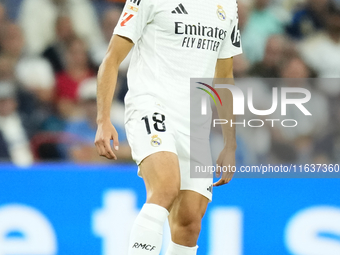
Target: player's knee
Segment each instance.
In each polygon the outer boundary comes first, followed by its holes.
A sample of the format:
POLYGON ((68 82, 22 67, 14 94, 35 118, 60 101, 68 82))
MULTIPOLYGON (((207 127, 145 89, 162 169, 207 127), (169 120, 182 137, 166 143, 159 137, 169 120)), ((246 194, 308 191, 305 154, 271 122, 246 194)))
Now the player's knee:
POLYGON ((170 209, 173 203, 177 197, 179 193, 179 187, 175 186, 169 186, 171 185, 167 186, 160 187, 155 190, 154 190, 148 194, 148 200, 147 202, 151 203, 155 203, 160 205, 168 209, 170 209))
POLYGON ((194 236, 198 236, 201 230, 201 218, 193 216, 194 217, 189 217, 192 215, 188 215, 188 217, 182 217, 182 219, 176 222, 177 228, 179 231, 183 231, 187 234, 186 235, 194 236))
POLYGON ((179 187, 175 186, 171 186, 169 187, 164 187, 162 191, 159 193, 161 193, 160 195, 165 202, 166 200, 169 205, 173 205, 172 204, 177 197, 179 193, 179 187))
POLYGON ((200 222, 194 221, 192 221, 189 225, 185 226, 186 232, 190 235, 194 236, 198 236, 201 230, 201 222, 199 221, 200 222))

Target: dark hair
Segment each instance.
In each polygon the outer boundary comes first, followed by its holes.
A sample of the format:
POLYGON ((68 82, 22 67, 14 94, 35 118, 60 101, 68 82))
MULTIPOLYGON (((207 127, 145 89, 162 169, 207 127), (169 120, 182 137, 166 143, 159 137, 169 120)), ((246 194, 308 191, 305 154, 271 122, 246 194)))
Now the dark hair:
POLYGON ((340 2, 334 1, 336 0, 331 0, 328 5, 328 13, 334 15, 339 15, 340 17, 340 2))

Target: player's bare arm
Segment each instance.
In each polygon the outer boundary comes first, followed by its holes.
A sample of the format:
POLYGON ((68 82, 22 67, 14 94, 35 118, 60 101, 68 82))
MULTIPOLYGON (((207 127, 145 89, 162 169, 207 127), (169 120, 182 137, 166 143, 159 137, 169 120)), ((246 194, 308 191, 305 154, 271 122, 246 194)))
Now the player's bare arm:
POLYGON ((124 37, 114 35, 111 40, 105 57, 99 69, 98 75, 97 96, 97 122, 98 126, 95 141, 96 148, 99 155, 103 156, 109 159, 117 159, 117 158, 110 145, 110 140, 113 140, 115 150, 118 150, 119 143, 117 131, 110 121, 110 111, 114 93, 116 86, 119 66, 134 45, 132 41, 124 37))
MULTIPOLYGON (((235 166, 235 153, 237 145, 236 142, 236 133, 235 124, 232 128, 230 125, 222 125, 222 131, 225 145, 218 158, 216 163, 221 167, 226 166, 235 166)), ((218 105, 217 109, 218 113, 220 119, 224 119, 231 120, 235 121, 235 117, 233 114, 233 100, 232 93, 227 89, 220 89, 216 88, 217 91, 220 96, 224 106, 218 105)), ((215 78, 229 78, 232 82, 233 74, 233 61, 232 57, 227 59, 218 59, 217 62, 215 72, 215 78)), ((234 172, 223 172, 221 177, 220 171, 216 176, 222 178, 213 185, 216 186, 220 186, 228 183, 232 179, 234 172)))

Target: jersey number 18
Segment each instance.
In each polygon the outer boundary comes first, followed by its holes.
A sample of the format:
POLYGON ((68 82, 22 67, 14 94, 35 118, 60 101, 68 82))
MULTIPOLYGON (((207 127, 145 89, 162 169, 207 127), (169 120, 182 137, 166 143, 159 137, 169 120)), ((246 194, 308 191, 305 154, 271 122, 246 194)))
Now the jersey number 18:
MULTIPOLYGON (((155 112, 152 117, 153 122, 154 120, 154 124, 153 126, 155 130, 160 132, 164 132, 166 131, 165 122, 164 124, 165 119, 165 115, 155 112)), ((148 116, 146 115, 140 120, 144 120, 146 128, 147 134, 151 134, 151 130, 148 116)))

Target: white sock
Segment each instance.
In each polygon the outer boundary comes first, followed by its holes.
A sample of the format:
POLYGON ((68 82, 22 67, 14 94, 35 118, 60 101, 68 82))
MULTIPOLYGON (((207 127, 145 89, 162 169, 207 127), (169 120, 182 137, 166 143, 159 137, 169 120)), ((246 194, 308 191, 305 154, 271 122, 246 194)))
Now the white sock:
POLYGON ((166 254, 167 255, 196 255, 197 253, 198 246, 197 245, 194 247, 188 247, 176 244, 174 242, 170 241, 166 254))
POLYGON ((158 205, 154 204, 144 204, 144 205, 136 219, 131 233, 129 246, 129 250, 128 255, 142 255, 146 254, 151 255, 159 255, 161 249, 162 243, 163 229, 164 223, 169 214, 168 210, 158 205))

